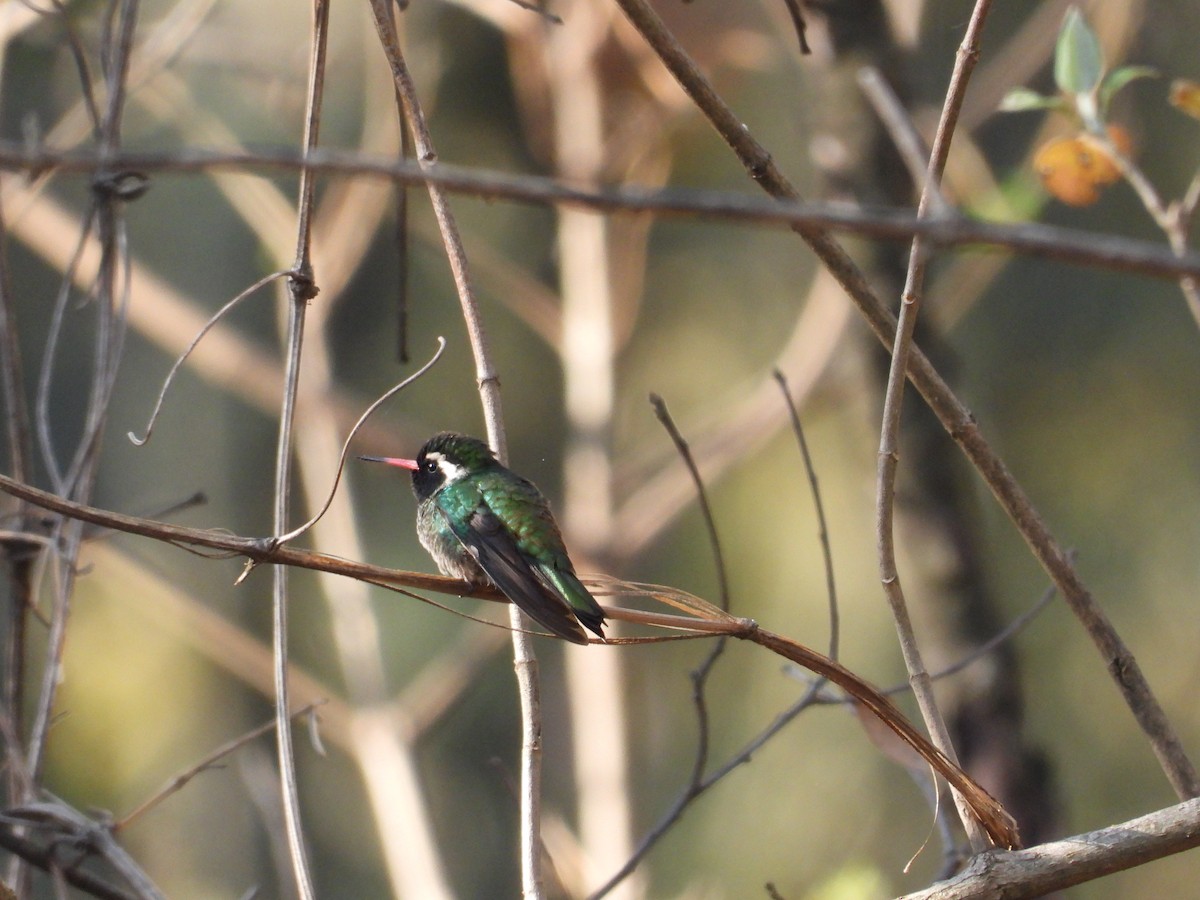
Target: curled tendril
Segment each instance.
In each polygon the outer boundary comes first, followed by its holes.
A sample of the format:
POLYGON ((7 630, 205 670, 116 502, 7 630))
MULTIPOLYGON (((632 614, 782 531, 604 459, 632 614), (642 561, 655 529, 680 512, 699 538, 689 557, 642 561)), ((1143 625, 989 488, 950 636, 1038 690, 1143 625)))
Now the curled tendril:
POLYGON ((197 334, 185 350, 174 363, 163 383, 153 410, 147 424, 144 435, 140 438, 132 432, 127 433, 129 440, 137 446, 143 446, 149 439, 162 408, 166 394, 178 371, 206 334, 228 313, 241 302, 274 280, 291 275, 291 271, 284 270, 271 273, 248 287, 224 305, 214 314, 197 334))
POLYGON ((378 407, 393 396, 420 378, 438 362, 446 347, 446 341, 444 337, 439 336, 437 349, 429 360, 419 369, 401 382, 392 387, 371 404, 362 414, 350 431, 344 442, 332 486, 326 500, 318 512, 306 522, 289 532, 274 539, 273 543, 281 545, 297 538, 315 525, 326 512, 332 503, 346 462, 350 445, 359 429, 378 407))

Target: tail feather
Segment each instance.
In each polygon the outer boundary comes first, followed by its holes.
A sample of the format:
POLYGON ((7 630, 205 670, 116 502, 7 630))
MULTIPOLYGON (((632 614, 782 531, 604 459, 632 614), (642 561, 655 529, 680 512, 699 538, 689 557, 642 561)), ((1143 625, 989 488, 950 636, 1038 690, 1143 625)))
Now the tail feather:
POLYGON ((573 572, 542 564, 537 568, 565 600, 580 623, 594 633, 603 638, 604 634, 602 629, 606 619, 604 611, 587 589, 573 572))

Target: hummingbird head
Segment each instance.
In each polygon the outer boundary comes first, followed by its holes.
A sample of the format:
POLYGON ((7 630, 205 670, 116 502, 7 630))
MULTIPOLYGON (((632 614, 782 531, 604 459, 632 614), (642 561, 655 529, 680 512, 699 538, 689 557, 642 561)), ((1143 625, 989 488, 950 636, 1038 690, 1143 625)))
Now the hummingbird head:
POLYGON ((368 461, 375 461, 407 469, 412 472, 413 491, 419 501, 426 499, 444 487, 496 463, 494 453, 484 441, 464 435, 450 432, 442 432, 429 439, 421 448, 415 459, 376 457, 359 457, 368 461))

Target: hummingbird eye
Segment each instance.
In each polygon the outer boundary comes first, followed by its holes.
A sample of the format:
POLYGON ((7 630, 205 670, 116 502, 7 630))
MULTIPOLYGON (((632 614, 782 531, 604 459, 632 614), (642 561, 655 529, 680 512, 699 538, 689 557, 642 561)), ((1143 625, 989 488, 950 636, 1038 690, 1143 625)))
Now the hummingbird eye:
POLYGON ((421 466, 424 471, 430 473, 434 473, 438 471, 438 463, 430 458, 423 461, 421 466))

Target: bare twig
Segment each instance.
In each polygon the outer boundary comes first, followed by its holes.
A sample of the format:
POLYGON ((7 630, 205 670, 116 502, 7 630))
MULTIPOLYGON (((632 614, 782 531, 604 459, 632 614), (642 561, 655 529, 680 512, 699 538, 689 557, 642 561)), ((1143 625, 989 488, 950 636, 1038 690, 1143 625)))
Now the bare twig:
POLYGON ((373 402, 362 414, 346 436, 340 453, 335 477, 325 501, 317 512, 307 522, 276 538, 282 544, 294 540, 308 531, 316 524, 329 508, 335 495, 341 477, 351 444, 358 431, 379 406, 426 374, 440 359, 446 347, 446 340, 439 336, 437 349, 431 358, 415 372, 388 390, 373 402))
MULTIPOLYGON (((1190 251, 1180 256, 1156 243, 1028 222, 1013 225, 982 222, 956 214, 918 219, 912 212, 889 209, 863 209, 842 204, 805 201, 793 192, 773 193, 769 199, 728 192, 675 188, 652 190, 630 187, 588 190, 541 177, 470 169, 441 162, 429 169, 416 163, 323 147, 306 154, 293 151, 219 151, 190 148, 171 152, 122 151, 111 158, 122 169, 183 172, 223 169, 255 169, 308 171, 331 174, 373 176, 407 184, 434 183, 447 191, 538 204, 558 203, 623 213, 650 212, 664 216, 691 216, 785 226, 804 232, 826 230, 891 240, 910 240, 915 235, 923 236, 932 247, 989 246, 1066 263, 1174 279, 1185 275, 1200 276, 1200 254, 1190 251)), ((61 151, 0 141, 0 169, 28 172, 48 170, 91 172, 104 162, 94 151, 61 151)), ((769 166, 767 182, 776 186, 781 174, 769 166)))
MULTIPOLYGON (((924 283, 927 250, 921 238, 916 237, 911 248, 885 394, 878 461, 876 508, 880 579, 895 622, 902 653, 916 700, 935 746, 957 763, 957 757, 945 722, 936 702, 908 611, 896 561, 894 525, 896 476, 899 462, 899 435, 906 375, 924 283)), ((923 182, 918 210, 919 218, 940 205, 939 185, 969 79, 979 52, 979 40, 992 0, 977 0, 958 52, 923 182)), ((984 849, 987 841, 963 799, 955 796, 960 816, 975 852, 984 849)))
POLYGON ((164 895, 116 840, 111 823, 92 819, 57 798, 51 796, 46 799, 36 801, 3 811, 3 818, 10 822, 29 823, 30 829, 43 830, 50 836, 50 872, 77 868, 77 864, 64 866, 55 853, 55 845, 64 844, 77 852, 80 861, 90 855, 102 859, 123 877, 137 897, 147 900, 165 900, 164 895))
POLYGON ((25 393, 25 381, 8 261, 8 234, 2 209, 0 209, 0 388, 3 398, 5 436, 13 475, 19 480, 26 480, 32 464, 32 445, 29 409, 25 393))
MULTIPOLYGON (((528 636, 524 631, 521 611, 513 604, 509 609, 516 673, 522 713, 521 794, 521 866, 523 894, 527 900, 537 900, 543 896, 540 829, 541 809, 541 723, 538 663, 528 636)), ((507 458, 507 445, 499 387, 499 378, 471 284, 467 259, 460 235, 444 190, 432 181, 426 184, 443 239, 475 361, 477 381, 489 442, 501 462, 507 458)), ((421 171, 437 167, 437 156, 412 78, 406 64, 393 23, 385 7, 390 0, 371 0, 376 29, 406 113, 421 171)))
MULTIPOLYGON (((296 257, 288 282, 287 358, 284 391, 281 403, 275 465, 273 532, 281 534, 287 531, 290 500, 293 428, 307 305, 316 294, 311 261, 311 231, 315 176, 310 172, 303 172, 299 188, 296 257)), ((277 565, 273 570, 273 646, 275 665, 275 720, 284 822, 296 888, 302 900, 313 900, 315 895, 302 828, 291 731, 291 708, 288 697, 287 568, 277 565)), ((314 0, 308 88, 303 144, 306 152, 316 146, 319 138, 327 48, 329 3, 325 0, 314 0)))
MULTIPOLYGON (((90 497, 99 465, 100 447, 123 341, 128 281, 123 292, 118 289, 121 271, 129 272, 122 212, 124 202, 137 194, 123 194, 124 174, 106 164, 98 166, 92 177, 90 201, 80 239, 80 249, 94 226, 100 252, 95 278, 88 289, 95 317, 92 360, 82 430, 70 465, 60 473, 51 450, 46 463, 56 490, 77 500, 90 497)), ((53 558, 55 592, 39 693, 35 701, 24 767, 27 774, 26 799, 31 801, 41 780, 61 672, 82 531, 80 522, 68 519, 54 523, 50 533, 59 551, 53 558)), ((98 157, 104 161, 119 153, 128 70, 139 10, 138 0, 120 0, 110 5, 108 22, 101 39, 102 70, 107 94, 97 133, 98 157)), ((28 871, 17 861, 9 878, 21 891, 27 887, 28 871)), ((65 273, 56 316, 65 316, 66 299, 70 294, 71 273, 65 273)), ((48 430, 48 396, 38 397, 38 428, 48 430)), ((57 332, 47 348, 43 371, 51 371, 56 364, 57 332)), ((45 379, 38 386, 48 392, 45 379)), ((81 249, 72 260, 77 265, 81 249)), ((48 437, 42 444, 50 448, 48 437)))
MULTIPOLYGON (((718 601, 721 609, 729 613, 731 599, 727 571, 716 524, 701 477, 685 440, 672 419, 663 398, 651 393, 650 400, 657 417, 669 434, 692 479, 705 526, 716 571, 718 587, 718 601)), ((724 638, 719 638, 701 664, 691 674, 693 693, 693 704, 696 710, 698 727, 697 746, 691 780, 692 788, 700 783, 707 765, 709 746, 709 721, 705 689, 708 680, 727 643, 724 638)))
POLYGON ((783 372, 777 369, 773 373, 785 401, 797 440, 813 499, 825 572, 830 624, 829 656, 836 660, 839 655, 840 618, 831 546, 821 493, 815 468, 797 409, 783 372))
POLYGON ((278 279, 290 275, 288 271, 278 271, 265 276, 246 288, 226 303, 209 319, 183 352, 177 358, 165 378, 142 436, 138 437, 132 431, 127 434, 130 441, 138 446, 142 446, 150 439, 166 395, 177 373, 192 352, 208 332, 214 328, 225 316, 244 300, 251 296, 264 286, 278 279))
MULTIPOLYGON (((597 900, 627 877, 682 816, 691 803, 734 770, 749 761, 758 750, 812 704, 820 700, 825 677, 816 678, 801 697, 720 766, 706 776, 708 741, 708 717, 704 694, 704 684, 725 642, 722 637, 699 669, 692 673, 694 705, 697 711, 699 730, 697 753, 689 783, 659 820, 644 836, 635 851, 622 867, 591 896, 591 900, 597 900)), ((836 661, 838 643, 839 619, 831 551, 819 487, 799 418, 782 372, 777 370, 774 374, 789 408, 814 498, 825 565, 831 625, 829 658, 836 661)), ((669 419, 664 421, 684 458, 698 492, 716 558, 721 559, 715 529, 695 463, 673 424, 669 419)), ((667 411, 655 403, 656 412, 661 420, 667 411)), ((722 594, 722 608, 728 610, 726 595, 722 594)))
MULTIPOLYGON (((995 650, 1018 634, 1047 608, 1057 595, 1057 589, 1051 584, 1034 604, 982 643, 972 648, 959 659, 930 674, 930 679, 935 682, 959 673, 985 658, 995 650)), ((886 695, 893 696, 911 690, 908 681, 880 691, 886 695)), ((845 698, 837 697, 821 697, 819 703, 843 703, 845 698)))
MULTIPOLYGON (((974 812, 995 844, 1005 847, 1017 846, 1019 841, 1015 824, 1001 806, 934 747, 876 690, 829 657, 760 628, 750 620, 725 619, 729 635, 758 644, 809 669, 845 690, 958 789, 964 789, 974 812)), ((819 683, 807 691, 801 700, 782 714, 723 765, 698 782, 693 780, 643 839, 633 857, 589 899, 602 897, 634 868, 646 854, 669 830, 693 801, 737 767, 749 761, 755 752, 805 708, 817 699, 819 683)))
MULTIPOLYGON (((51 434, 50 416, 49 412, 51 389, 58 344, 71 296, 71 286, 86 244, 92 237, 95 225, 95 210, 90 208, 81 225, 79 237, 74 251, 64 269, 64 275, 56 296, 45 348, 39 371, 37 390, 35 397, 35 427, 40 451, 52 485, 61 492, 65 491, 65 481, 51 434)), ((97 239, 101 259, 106 251, 104 245, 97 239)))
POLYGON ((668 433, 687 469, 697 492, 697 499, 705 525, 715 566, 718 585, 718 592, 721 608, 728 613, 730 597, 728 578, 716 528, 715 519, 712 513, 700 474, 693 459, 688 445, 671 417, 664 400, 659 395, 651 393, 650 399, 655 415, 668 433))
MULTIPOLYGON (((1127 182, 1135 192, 1149 215, 1166 237, 1173 253, 1177 256, 1187 255, 1191 250, 1188 244, 1190 219, 1200 198, 1200 172, 1194 177, 1183 197, 1178 203, 1166 204, 1150 180, 1135 163, 1119 149, 1105 131, 1089 135, 1089 139, 1096 141, 1102 145, 1105 154, 1111 158, 1127 182)), ((1200 326, 1200 280, 1191 275, 1182 275, 1178 281, 1193 320, 1200 326)))
POLYGON ((979 855, 951 880, 940 882, 924 890, 906 895, 900 900, 989 900, 998 896, 1014 900, 1039 897, 1200 846, 1200 799, 1193 799, 1131 820, 1016 852, 992 852, 979 855))
POLYGON ((804 17, 802 4, 804 0, 783 0, 794 27, 802 54, 808 55, 812 52, 807 40, 807 25, 804 17))
POLYGON ((866 66, 858 72, 858 83, 885 127, 903 162, 913 183, 934 214, 946 214, 949 210, 949 205, 941 191, 940 180, 930 181, 928 167, 929 151, 904 107, 880 70, 872 66, 866 66))
MULTIPOLYGON (((606 616, 700 633, 729 635, 757 644, 786 659, 811 669, 850 693, 941 773, 953 786, 967 793, 996 843, 1013 847, 1017 841, 1016 831, 1000 806, 913 728, 883 694, 836 661, 790 639, 759 627, 753 620, 735 618, 709 602, 676 589, 589 579, 596 594, 631 593, 643 594, 687 612, 688 616, 670 616, 606 606, 606 616)), ((246 557, 256 562, 295 566, 358 578, 387 587, 402 585, 485 599, 507 601, 495 588, 472 585, 455 579, 393 570, 339 559, 328 555, 276 546, 273 539, 251 539, 218 532, 192 529, 106 511, 76 503, 0 475, 0 490, 76 520, 98 524, 176 544, 207 547, 246 557)))
MULTIPOLYGON (((9 602, 3 649, 3 675, 0 711, 9 730, 4 742, 8 771, 8 799, 15 800, 24 795, 27 786, 24 782, 25 767, 21 754, 24 726, 25 657, 26 651, 28 612, 33 606, 33 548, 21 539, 3 541, 2 554, 8 568, 9 602)), ((6 446, 14 477, 23 481, 29 478, 33 457, 29 411, 8 262, 8 236, 3 213, 0 208, 0 388, 3 398, 6 446)), ((24 503, 15 509, 19 520, 24 517, 24 503)))
MULTIPOLYGON (((720 636, 699 666, 690 673, 693 706, 696 712, 697 726, 696 749, 689 781, 672 805, 642 840, 618 870, 590 895, 592 900, 605 896, 632 873, 657 842, 682 816, 687 807, 706 789, 705 776, 710 751, 710 723, 706 691, 707 682, 727 644, 726 637, 720 636)), ((715 522, 701 476, 685 440, 671 417, 664 400, 656 394, 650 394, 650 401, 656 416, 668 433, 692 480, 706 528, 717 574, 720 608, 727 613, 730 607, 730 597, 727 573, 715 522)))
MULTIPOLYGON (((714 400, 691 429, 697 436, 692 443, 692 453, 712 484, 745 457, 760 451, 784 426, 788 418, 780 406, 778 385, 772 377, 757 377, 751 387, 731 388, 726 399, 714 400)), ((798 398, 812 396, 839 355, 838 351, 851 319, 851 309, 844 301, 839 287, 829 274, 819 270, 790 333, 774 361, 775 367, 787 373, 798 398)), ((620 551, 629 558, 637 555, 677 517, 693 496, 689 478, 668 458, 652 458, 643 463, 631 462, 623 479, 635 485, 617 514, 617 531, 622 537, 620 551)))
POLYGON ((60 871, 67 882, 85 892, 101 900, 139 900, 140 895, 118 886, 78 866, 62 867, 59 852, 53 843, 47 846, 25 835, 26 826, 3 821, 0 825, 0 846, 29 863, 47 872, 60 871))
MULTIPOLYGON (((185 787, 189 782, 202 773, 213 768, 220 760, 261 736, 270 733, 276 726, 274 719, 260 726, 247 732, 217 748, 192 767, 174 776, 157 792, 120 819, 113 822, 110 827, 111 831, 115 832, 128 827, 145 814, 185 787)), ((308 715, 322 702, 318 701, 306 705, 292 713, 292 718, 298 718, 308 715)))

